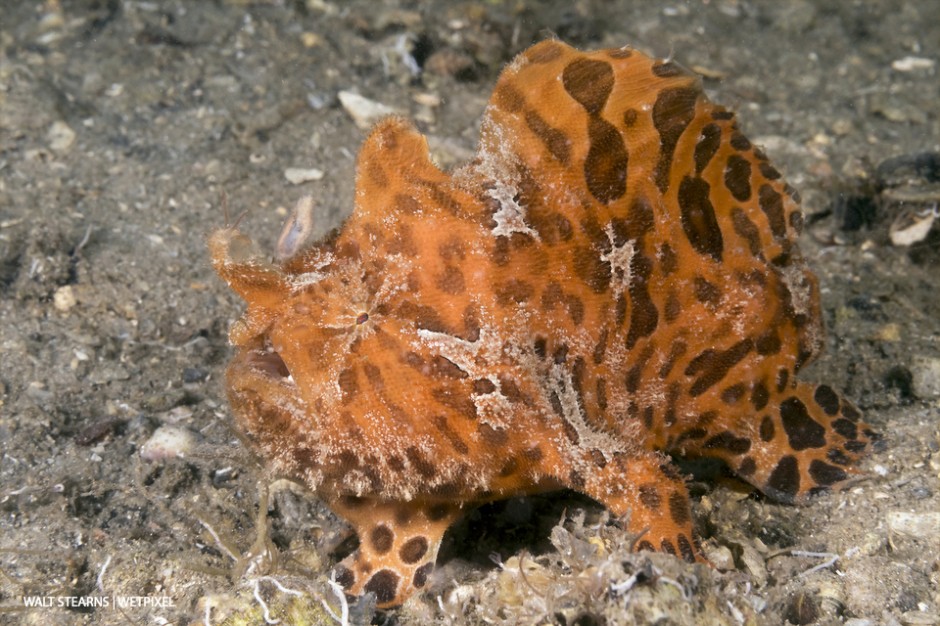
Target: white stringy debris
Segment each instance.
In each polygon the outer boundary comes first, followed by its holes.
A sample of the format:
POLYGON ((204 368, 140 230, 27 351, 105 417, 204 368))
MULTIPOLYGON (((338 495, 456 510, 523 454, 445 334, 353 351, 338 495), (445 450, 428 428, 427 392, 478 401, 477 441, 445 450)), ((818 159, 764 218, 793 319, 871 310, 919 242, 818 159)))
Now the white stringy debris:
POLYGON ((602 254, 600 258, 611 266, 612 284, 615 302, 624 292, 628 292, 632 278, 631 269, 631 264, 635 251, 635 240, 628 240, 618 247, 616 243, 612 225, 608 223, 606 227, 606 233, 611 246, 611 251, 602 254))

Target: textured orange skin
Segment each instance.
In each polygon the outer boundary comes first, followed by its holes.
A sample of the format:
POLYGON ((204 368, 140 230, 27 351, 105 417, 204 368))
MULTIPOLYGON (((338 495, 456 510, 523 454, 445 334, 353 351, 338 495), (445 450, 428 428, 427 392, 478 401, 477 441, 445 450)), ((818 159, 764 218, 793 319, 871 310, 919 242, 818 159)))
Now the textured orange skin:
POLYGON ((795 246, 802 220, 795 193, 737 129, 732 114, 706 100, 697 79, 673 63, 655 60, 629 49, 583 52, 549 40, 522 52, 501 75, 482 125, 480 147, 475 161, 449 175, 431 164, 425 139, 407 122, 394 117, 377 124, 359 154, 355 211, 338 233, 282 262, 270 263, 235 229, 221 229, 209 240, 216 270, 249 305, 230 333, 237 352, 228 370, 229 397, 239 427, 277 471, 303 481, 355 526, 361 547, 336 568, 337 577, 352 595, 375 592, 380 607, 395 606, 426 584, 443 533, 468 505, 568 486, 596 498, 643 536, 638 548, 663 550, 698 560, 686 488, 665 454, 716 457, 771 497, 797 502, 813 490, 838 487, 851 477, 853 464, 875 438, 852 405, 828 387, 798 382, 794 374, 817 354, 822 336, 816 281, 795 246))

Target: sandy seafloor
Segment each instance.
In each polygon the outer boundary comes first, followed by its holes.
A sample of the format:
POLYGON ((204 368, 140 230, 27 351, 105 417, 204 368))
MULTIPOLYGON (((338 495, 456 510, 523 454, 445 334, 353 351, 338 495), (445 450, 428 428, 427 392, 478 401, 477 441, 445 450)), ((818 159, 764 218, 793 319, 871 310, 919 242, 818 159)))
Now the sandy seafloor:
POLYGON ((472 155, 483 109, 501 65, 529 44, 552 34, 582 48, 630 45, 701 71, 708 96, 737 110, 742 128, 802 192, 808 225, 800 244, 820 278, 829 349, 804 378, 830 382, 856 401, 888 446, 862 463, 868 477, 852 488, 797 508, 774 503, 721 476, 691 482, 697 526, 719 568, 688 566, 662 555, 628 555, 629 536, 606 521, 599 505, 572 494, 518 500, 474 512, 447 537, 430 590, 396 611, 373 615, 368 603, 351 606, 351 621, 410 624, 939 624, 940 619, 940 219, 926 235, 905 225, 928 227, 940 199, 940 2, 713 0, 709 2, 416 2, 72 0, 42 2, 3 0, 0 14, 0 624, 121 624, 264 623, 262 600, 282 623, 332 623, 320 600, 340 608, 325 579, 346 531, 345 524, 300 490, 275 489, 268 519, 280 559, 248 568, 225 553, 248 554, 254 539, 260 485, 273 482, 232 432, 223 390, 228 326, 242 306, 210 270, 206 236, 224 223, 221 194, 262 248, 271 250, 289 208, 305 193, 316 198, 318 234, 337 226, 353 207, 354 157, 365 134, 338 101, 339 91, 355 91, 417 120, 441 165, 451 167, 472 155), (161 425, 180 428, 195 440, 185 459, 145 460, 141 448, 161 425), (58 607, 63 597, 122 599, 144 597, 169 607, 58 607), (320 169, 323 178, 295 184, 284 176, 288 168, 320 169), (23 597, 47 598, 54 606, 25 609, 23 597), (912 246, 892 245, 891 228, 912 246))

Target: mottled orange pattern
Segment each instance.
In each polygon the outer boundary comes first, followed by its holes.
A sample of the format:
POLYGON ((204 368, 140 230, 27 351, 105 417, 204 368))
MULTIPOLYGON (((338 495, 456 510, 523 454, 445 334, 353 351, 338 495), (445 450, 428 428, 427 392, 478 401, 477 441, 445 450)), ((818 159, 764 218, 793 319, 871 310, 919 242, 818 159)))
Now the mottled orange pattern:
POLYGON ((393 117, 377 124, 359 155, 355 213, 334 236, 297 252, 301 235, 309 226, 309 201, 303 201, 278 246, 286 260, 270 263, 233 227, 217 231, 209 242, 217 271, 249 305, 230 335, 238 351, 228 370, 229 398, 240 428, 278 472, 301 479, 355 527, 361 544, 334 572, 350 594, 375 593, 380 607, 395 606, 426 584, 444 532, 466 508, 497 499, 569 487, 597 499, 642 535, 637 548, 666 551, 692 561, 698 559, 686 486, 666 455, 722 458, 735 473, 778 501, 796 501, 817 490, 840 486, 854 473, 850 466, 876 438, 852 405, 829 386, 799 382, 795 374, 818 353, 822 340, 817 284, 795 245, 802 218, 796 192, 737 128, 732 113, 707 101, 697 78, 678 66, 626 48, 583 53, 557 41, 545 41, 520 54, 501 75, 483 121, 479 151, 473 162, 449 175, 431 164, 425 139, 406 121, 393 117))

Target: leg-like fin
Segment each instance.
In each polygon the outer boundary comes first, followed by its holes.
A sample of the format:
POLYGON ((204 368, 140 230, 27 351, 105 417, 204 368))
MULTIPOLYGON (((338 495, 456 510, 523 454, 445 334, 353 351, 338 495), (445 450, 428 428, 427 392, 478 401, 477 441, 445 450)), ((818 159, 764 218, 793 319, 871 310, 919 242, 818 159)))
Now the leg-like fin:
POLYGON ((852 466, 879 440, 879 435, 861 420, 861 413, 848 401, 827 385, 798 383, 775 400, 771 399, 766 411, 757 421, 757 430, 747 453, 731 457, 725 454, 725 459, 736 473, 774 499, 785 502, 800 502, 813 493, 844 487, 859 471, 852 466))
POLYGON ((666 458, 653 453, 637 456, 615 455, 608 459, 599 454, 588 455, 582 462, 587 465, 584 472, 577 472, 567 478, 569 486, 601 502, 615 515, 622 516, 629 513, 628 530, 642 535, 637 543, 637 550, 654 550, 667 552, 691 562, 704 561, 693 532, 688 493, 683 479, 666 458))
POLYGON ((371 592, 375 594, 378 608, 395 607, 424 587, 433 568, 444 532, 462 514, 458 507, 446 504, 391 503, 367 499, 343 499, 331 503, 331 507, 353 525, 360 539, 360 547, 334 568, 335 579, 345 588, 347 594, 356 596, 371 592))

